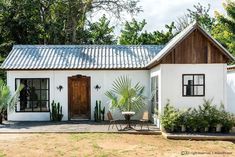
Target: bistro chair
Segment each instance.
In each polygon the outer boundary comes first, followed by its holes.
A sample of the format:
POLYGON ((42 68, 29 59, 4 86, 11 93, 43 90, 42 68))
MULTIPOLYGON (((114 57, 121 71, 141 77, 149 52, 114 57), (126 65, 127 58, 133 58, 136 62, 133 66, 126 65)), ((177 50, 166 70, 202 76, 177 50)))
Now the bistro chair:
MULTIPOLYGON (((119 132, 119 129, 117 125, 118 124, 118 120, 114 120, 112 115, 110 111, 109 112, 108 110, 107 115, 109 122, 109 123, 108 129, 109 131, 111 124, 113 129, 114 124, 119 132)), ((121 126, 120 124, 120 129, 122 129, 121 126)))
POLYGON ((150 130, 149 127, 148 123, 149 119, 149 115, 148 112, 144 112, 143 115, 142 119, 140 119, 140 123, 141 131, 143 126, 145 123, 148 129, 149 130, 150 130))

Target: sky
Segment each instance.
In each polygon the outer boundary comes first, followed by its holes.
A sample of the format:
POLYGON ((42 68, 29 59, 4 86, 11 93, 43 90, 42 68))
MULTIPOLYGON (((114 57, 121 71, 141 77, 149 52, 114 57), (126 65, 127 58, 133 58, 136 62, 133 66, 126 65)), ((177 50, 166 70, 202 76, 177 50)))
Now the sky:
POLYGON ((143 12, 138 14, 139 15, 135 18, 139 20, 146 19, 147 24, 145 28, 149 31, 152 31, 158 29, 163 29, 165 25, 165 24, 169 24, 173 21, 175 21, 178 17, 183 16, 186 12, 187 14, 187 9, 193 9, 193 5, 199 3, 200 3, 204 6, 206 6, 209 4, 211 5, 210 14, 210 15, 214 16, 214 11, 217 11, 224 14, 226 12, 225 11, 222 5, 223 1, 224 0, 140 0, 140 1, 139 5, 143 7, 143 12))
MULTIPOLYGON (((173 21, 187 13, 187 9, 193 9, 193 5, 200 3, 204 6, 208 6, 209 3, 211 5, 210 14, 212 16, 214 16, 214 12, 217 11, 225 15, 225 11, 222 5, 223 1, 225 0, 140 0, 139 5, 140 6, 142 6, 143 12, 139 13, 135 18, 139 21, 146 20, 147 24, 144 29, 150 32, 156 30, 160 30, 164 29, 166 24, 170 24, 173 21)), ((115 34, 119 34, 124 22, 126 20, 131 21, 132 17, 127 15, 123 17, 125 18, 122 22, 118 22, 111 17, 108 18, 111 19, 111 25, 117 26, 116 27, 115 34)), ((96 15, 100 17, 102 15, 96 15)), ((97 20, 98 18, 99 17, 95 18, 97 20)))

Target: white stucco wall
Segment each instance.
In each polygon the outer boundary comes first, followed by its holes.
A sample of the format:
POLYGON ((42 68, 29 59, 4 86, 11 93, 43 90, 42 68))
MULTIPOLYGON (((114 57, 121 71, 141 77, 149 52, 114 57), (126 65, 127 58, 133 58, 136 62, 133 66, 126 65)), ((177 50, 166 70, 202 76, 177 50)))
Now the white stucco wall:
MULTIPOLYGON (((67 84, 68 77, 76 75, 83 75, 91 77, 91 119, 93 119, 94 106, 96 100, 102 100, 102 106, 106 106, 106 114, 109 107, 107 98, 104 94, 106 91, 112 88, 112 84, 115 79, 120 76, 126 75, 130 77, 135 85, 138 81, 145 87, 145 91, 144 95, 148 97, 150 92, 149 87, 149 71, 145 70, 104 70, 84 70, 80 71, 72 70, 66 70, 62 71, 7 71, 7 82, 12 92, 15 90, 15 78, 50 78, 50 101, 55 100, 56 102, 60 102, 63 107, 63 113, 64 115, 63 120, 68 120, 68 82, 67 84), (55 88, 60 85, 64 86, 61 92, 55 88), (102 88, 97 91, 94 86, 98 84, 102 88)), ((32 112, 12 112, 8 114, 8 119, 14 121, 34 121, 36 120, 41 121, 50 119, 49 113, 32 112)), ((123 118, 120 112, 115 112, 113 115, 115 119, 123 118)), ((134 116, 135 119, 139 119, 142 114, 139 114, 134 116)), ((149 106, 148 106, 143 110, 148 110, 149 106)))
POLYGON ((213 103, 217 105, 224 103, 226 109, 228 109, 227 103, 226 90, 226 77, 227 68, 226 64, 162 64, 155 68, 151 69, 150 76, 160 75, 160 89, 159 91, 160 95, 159 102, 161 105, 161 111, 163 111, 165 105, 169 99, 171 104, 178 108, 185 109, 191 107, 196 107, 203 103, 203 98, 208 99, 213 98, 213 103), (205 97, 182 97, 182 74, 205 74, 205 97))
POLYGON ((235 114, 235 70, 230 70, 229 72, 228 70, 227 77, 227 97, 228 111, 229 111, 235 114))

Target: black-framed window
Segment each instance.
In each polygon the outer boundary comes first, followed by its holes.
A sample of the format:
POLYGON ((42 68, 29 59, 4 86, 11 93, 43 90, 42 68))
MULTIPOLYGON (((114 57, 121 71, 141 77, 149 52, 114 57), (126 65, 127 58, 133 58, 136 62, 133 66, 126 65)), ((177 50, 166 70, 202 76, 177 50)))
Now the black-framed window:
POLYGON ((194 96, 205 96, 205 75, 203 74, 183 74, 182 77, 182 95, 186 97, 189 96, 187 97, 194 96))
POLYGON ((49 78, 17 78, 16 81, 16 88, 21 84, 25 85, 24 86, 20 93, 19 102, 16 107, 16 111, 19 112, 48 112, 50 111, 49 104, 49 91, 50 93, 49 86, 49 78))

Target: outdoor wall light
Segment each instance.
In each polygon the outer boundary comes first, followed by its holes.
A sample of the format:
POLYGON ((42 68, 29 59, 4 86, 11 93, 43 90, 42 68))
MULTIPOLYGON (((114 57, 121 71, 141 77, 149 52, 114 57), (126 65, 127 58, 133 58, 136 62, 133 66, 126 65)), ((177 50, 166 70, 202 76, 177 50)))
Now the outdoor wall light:
POLYGON ((98 83, 94 88, 98 91, 101 87, 100 85, 99 87, 98 83))
POLYGON ((64 86, 60 85, 56 87, 61 93, 61 90, 64 88, 62 87, 64 86))

